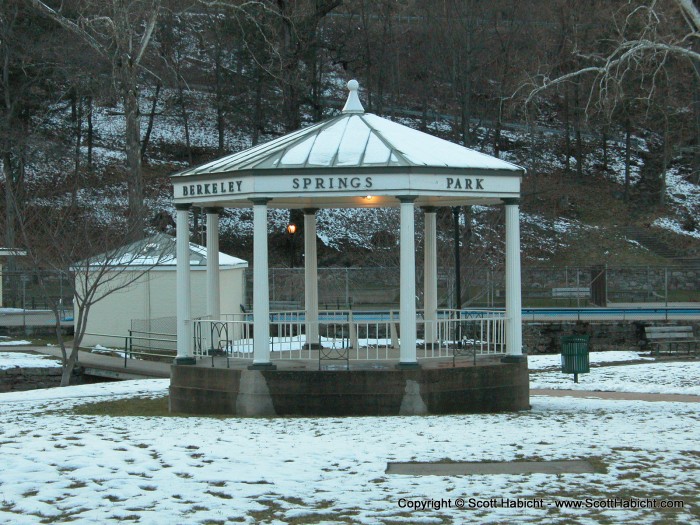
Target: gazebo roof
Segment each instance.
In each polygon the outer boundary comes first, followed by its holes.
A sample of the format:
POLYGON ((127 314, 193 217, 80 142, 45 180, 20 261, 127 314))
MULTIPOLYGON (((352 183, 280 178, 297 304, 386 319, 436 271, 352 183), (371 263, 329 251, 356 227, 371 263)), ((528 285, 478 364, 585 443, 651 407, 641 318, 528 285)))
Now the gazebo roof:
POLYGON ((357 169, 389 167, 455 169, 486 173, 499 171, 524 173, 524 169, 519 166, 410 128, 373 114, 365 113, 357 95, 358 83, 351 80, 348 84, 350 91, 347 103, 340 115, 257 146, 178 173, 173 177, 248 172, 263 175, 266 171, 273 175, 281 170, 304 170, 318 173, 318 169, 341 168, 357 169))
POLYGON ((464 147, 365 112, 358 96, 358 83, 352 79, 348 84, 349 95, 341 115, 245 150, 172 175, 174 201, 176 205, 208 207, 249 207, 255 200, 265 200, 269 207, 293 209, 396 207, 399 203, 398 197, 415 197, 416 206, 454 206, 468 203, 488 205, 502 203, 504 198, 519 198, 521 179, 525 172, 522 167, 464 147))

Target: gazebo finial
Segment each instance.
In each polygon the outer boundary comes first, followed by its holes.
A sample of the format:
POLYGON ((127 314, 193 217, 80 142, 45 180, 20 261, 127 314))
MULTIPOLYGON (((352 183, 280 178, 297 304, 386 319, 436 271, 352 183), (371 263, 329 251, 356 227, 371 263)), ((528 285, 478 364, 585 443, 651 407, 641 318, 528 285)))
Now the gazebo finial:
POLYGON ((357 80, 353 79, 347 83, 347 85, 349 92, 348 98, 342 111, 344 113, 364 113, 364 108, 361 103, 358 94, 359 84, 357 80))

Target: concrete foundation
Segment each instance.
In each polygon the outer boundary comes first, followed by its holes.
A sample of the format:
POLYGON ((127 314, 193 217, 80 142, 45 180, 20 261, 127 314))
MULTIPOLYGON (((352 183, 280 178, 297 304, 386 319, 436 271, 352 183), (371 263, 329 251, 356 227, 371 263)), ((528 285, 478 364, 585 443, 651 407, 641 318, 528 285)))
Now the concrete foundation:
POLYGON ((322 370, 301 369, 277 370, 262 370, 234 369, 173 365, 170 390, 170 411, 178 413, 207 414, 226 414, 244 417, 297 416, 369 416, 480 413, 529 409, 529 382, 526 359, 519 362, 502 363, 496 360, 474 366, 449 366, 445 363, 432 363, 417 369, 397 369, 388 365, 382 369, 322 370))

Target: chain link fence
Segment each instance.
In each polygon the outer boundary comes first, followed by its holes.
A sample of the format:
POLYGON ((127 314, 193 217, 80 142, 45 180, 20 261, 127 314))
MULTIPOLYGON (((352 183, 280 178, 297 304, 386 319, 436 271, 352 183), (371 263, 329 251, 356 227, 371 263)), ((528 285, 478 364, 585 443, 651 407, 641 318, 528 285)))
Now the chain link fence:
MULTIPOLYGON (((522 302, 524 307, 565 307, 610 306, 647 303, 663 304, 694 303, 700 302, 700 263, 680 266, 655 267, 651 266, 600 266, 522 267, 522 302)), ((398 307, 399 302, 399 267, 379 267, 375 268, 319 268, 318 273, 319 305, 321 309, 398 307)), ((505 303, 505 275, 503 270, 473 267, 462 269, 462 307, 503 307, 505 303)), ((284 309, 298 309, 304 306, 304 268, 274 268, 269 271, 271 308, 284 309)), ((454 271, 451 267, 438 272, 438 302, 440 307, 456 307, 454 271)), ((252 303, 252 268, 246 272, 248 308, 252 303)), ((416 290, 418 300, 422 301, 423 286, 422 276, 418 275, 416 290)))
POLYGON ((2 273, 1 286, 2 307, 32 310, 52 309, 55 305, 70 311, 73 307, 74 285, 73 277, 69 273, 28 270, 9 271, 5 269, 2 273))
MULTIPOLYGON (((522 302, 524 307, 563 307, 610 306, 645 303, 700 303, 700 263, 677 266, 602 266, 522 267, 522 302)), ((318 273, 319 305, 321 309, 374 308, 391 308, 399 305, 399 267, 370 267, 366 268, 319 268, 318 273)), ((73 276, 58 272, 28 271, 2 272, 2 307, 32 310, 48 309, 57 304, 70 311, 73 305, 73 276)), ((477 307, 503 307, 505 302, 505 278, 503 270, 472 267, 462 269, 462 305, 477 307)), ((269 273, 270 281, 271 309, 298 309, 304 306, 304 268, 272 268, 269 273)), ((454 294, 455 286, 453 269, 448 267, 438 271, 438 294, 440 307, 448 308, 456 306, 454 294)), ((142 321, 152 324, 133 328, 151 332, 170 333, 173 319, 142 321)), ((252 305, 252 268, 246 271, 247 308, 252 305)), ((423 294, 422 274, 418 273, 416 291, 419 305, 423 294)))

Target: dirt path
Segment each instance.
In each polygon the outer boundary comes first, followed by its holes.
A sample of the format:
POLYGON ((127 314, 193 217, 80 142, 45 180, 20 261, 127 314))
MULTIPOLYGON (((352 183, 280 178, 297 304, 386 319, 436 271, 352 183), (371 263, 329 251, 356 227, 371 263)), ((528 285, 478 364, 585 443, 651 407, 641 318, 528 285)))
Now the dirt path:
POLYGON ((615 400, 637 400, 655 402, 683 402, 696 403, 700 402, 700 396, 676 394, 659 394, 618 392, 596 391, 563 390, 561 389, 530 389, 530 395, 533 396, 543 395, 541 396, 566 397, 589 398, 615 400))

